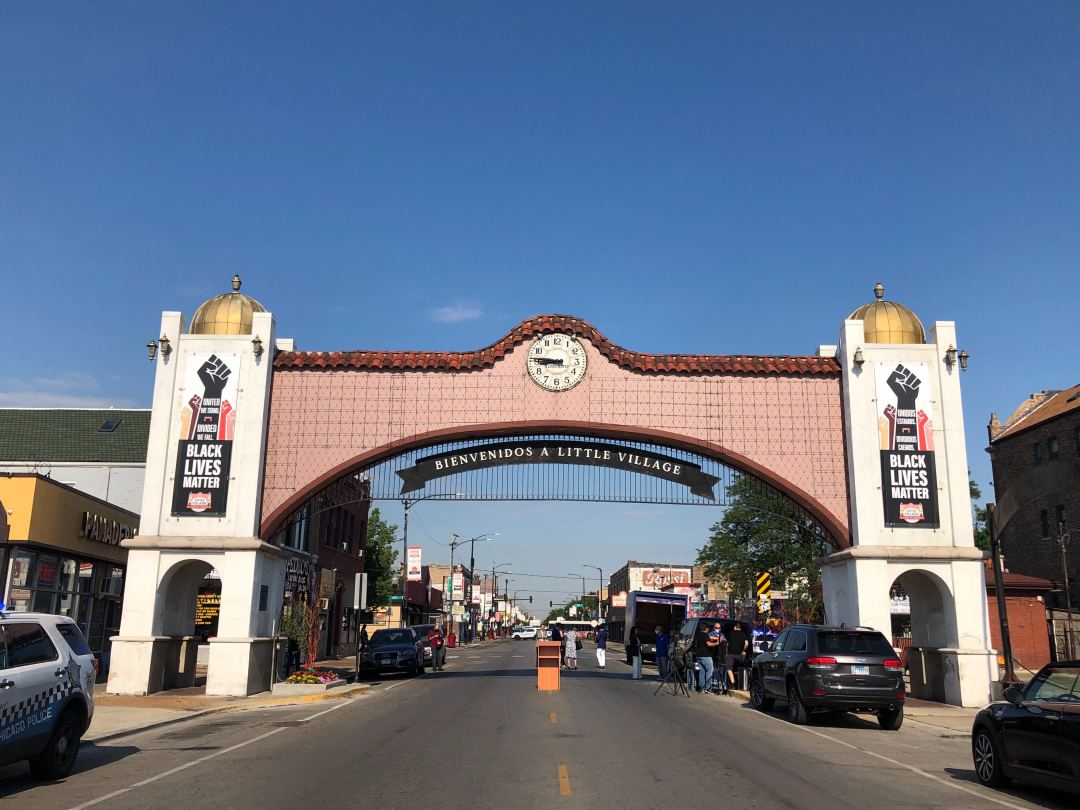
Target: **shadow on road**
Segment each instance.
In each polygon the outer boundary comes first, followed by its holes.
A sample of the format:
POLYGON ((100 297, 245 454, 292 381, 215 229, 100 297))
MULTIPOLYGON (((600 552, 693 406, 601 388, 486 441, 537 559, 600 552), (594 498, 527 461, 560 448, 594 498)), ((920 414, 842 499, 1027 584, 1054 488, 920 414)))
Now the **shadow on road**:
MULTIPOLYGON (((81 746, 71 776, 90 771, 101 767, 110 765, 140 751, 136 746, 98 746, 90 742, 84 742, 81 746)), ((58 780, 54 782, 44 782, 33 777, 26 762, 18 762, 0 768, 0 799, 18 794, 23 791, 50 784, 62 784, 67 780, 58 780)))
MULTIPOLYGON (((427 673, 423 678, 428 679, 461 678, 500 677, 515 677, 536 678, 536 671, 533 667, 524 669, 474 670, 446 670, 436 673, 427 673)), ((631 674, 614 673, 582 670, 571 671, 563 669, 561 673, 561 678, 579 679, 631 680, 631 674)))
MULTIPOLYGON (((1076 807, 1076 799, 1068 794, 1036 786, 1019 785, 1015 783, 1012 787, 996 790, 1002 797, 1009 796, 1035 805, 1053 810, 1064 810, 1076 807)), ((960 768, 944 768, 943 771, 957 781, 979 784, 973 770, 960 768)))

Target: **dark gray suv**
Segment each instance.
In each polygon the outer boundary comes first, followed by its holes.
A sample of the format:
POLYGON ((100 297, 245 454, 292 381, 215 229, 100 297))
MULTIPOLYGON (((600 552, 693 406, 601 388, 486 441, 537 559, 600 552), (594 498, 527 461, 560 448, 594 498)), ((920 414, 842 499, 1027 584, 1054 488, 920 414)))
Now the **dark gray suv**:
POLYGON ((753 661, 750 686, 752 705, 762 711, 770 710, 777 699, 786 703, 788 718, 794 723, 805 724, 811 712, 824 711, 868 712, 876 714, 881 728, 888 730, 898 730, 902 724, 905 689, 901 660, 883 634, 871 628, 839 626, 796 625, 786 629, 753 661))

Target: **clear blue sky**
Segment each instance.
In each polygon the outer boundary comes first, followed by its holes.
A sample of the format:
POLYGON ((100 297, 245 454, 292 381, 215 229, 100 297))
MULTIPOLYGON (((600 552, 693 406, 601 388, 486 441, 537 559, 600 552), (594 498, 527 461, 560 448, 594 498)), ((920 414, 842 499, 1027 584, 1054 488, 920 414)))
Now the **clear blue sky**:
MULTIPOLYGON (((1007 415, 1029 392, 1078 382, 1077 300, 1080 286, 1080 7, 1075 3, 770 4, 766 12, 723 3, 178 3, 48 4, 28 1, 0 8, 0 261, 4 294, 0 405, 148 405, 152 370, 143 352, 164 308, 190 311, 237 272, 303 348, 474 348, 492 342, 525 317, 551 311, 581 315, 618 343, 646 352, 803 353, 836 340, 840 322, 881 281, 925 320, 954 319, 973 366, 964 379, 970 463, 986 488, 985 425, 992 409, 1007 415)), ((613 567, 654 544, 653 526, 604 505, 573 507, 594 559, 576 559, 579 537, 539 550, 526 507, 492 506, 493 514, 463 514, 429 504, 423 520, 433 537, 507 529, 506 560, 562 569, 590 561, 613 567)), ((669 508, 654 529, 689 558, 714 514, 669 508)))

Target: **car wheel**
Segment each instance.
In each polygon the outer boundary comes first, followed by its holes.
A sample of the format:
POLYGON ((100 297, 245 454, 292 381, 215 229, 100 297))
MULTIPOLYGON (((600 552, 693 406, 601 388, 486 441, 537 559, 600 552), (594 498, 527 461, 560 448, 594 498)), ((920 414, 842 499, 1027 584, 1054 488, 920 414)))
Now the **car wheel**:
POLYGON ((770 711, 774 705, 774 699, 766 696, 761 677, 755 676, 751 682, 750 688, 751 702, 754 708, 760 711, 770 711))
POLYGON ((972 741, 972 754, 976 775, 980 783, 989 787, 1001 787, 1006 785, 1011 781, 1004 775, 1000 753, 990 733, 985 728, 981 728, 976 731, 972 741))
POLYGON ((69 774, 74 764, 79 749, 82 732, 81 723, 76 711, 68 710, 61 715, 53 732, 41 753, 29 760, 30 768, 34 776, 40 779, 53 780, 65 777, 69 774))
POLYGON ((878 721, 881 728, 885 730, 896 731, 902 726, 904 714, 903 713, 903 707, 900 706, 890 710, 883 710, 878 712, 878 721))
POLYGON ((787 696, 788 703, 787 708, 787 715, 790 722, 799 725, 805 725, 808 721, 808 713, 800 698, 797 687, 793 682, 788 685, 787 696))

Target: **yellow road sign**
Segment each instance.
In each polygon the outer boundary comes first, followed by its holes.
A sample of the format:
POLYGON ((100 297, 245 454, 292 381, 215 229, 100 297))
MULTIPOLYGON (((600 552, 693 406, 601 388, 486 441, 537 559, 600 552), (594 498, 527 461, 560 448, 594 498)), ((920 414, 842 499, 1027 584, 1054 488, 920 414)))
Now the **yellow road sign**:
POLYGON ((767 594, 772 590, 771 574, 768 572, 763 572, 758 575, 756 581, 756 593, 759 597, 767 594))

